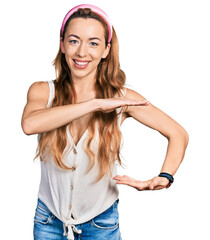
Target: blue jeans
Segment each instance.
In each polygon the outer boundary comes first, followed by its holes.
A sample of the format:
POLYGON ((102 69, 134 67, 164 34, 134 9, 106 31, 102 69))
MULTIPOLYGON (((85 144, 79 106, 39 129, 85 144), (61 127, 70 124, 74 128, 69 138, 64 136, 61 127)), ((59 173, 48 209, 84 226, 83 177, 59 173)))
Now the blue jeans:
MULTIPOLYGON (((75 225, 78 230, 81 229, 83 233, 79 234, 74 232, 75 240, 122 240, 120 231, 119 226, 119 220, 118 207, 119 199, 117 199, 112 206, 103 212, 92 219, 84 223, 75 225)), ((67 240, 67 237, 62 235, 64 231, 63 228, 63 222, 56 217, 38 197, 37 205, 34 218, 34 226, 33 228, 34 240, 67 240)))

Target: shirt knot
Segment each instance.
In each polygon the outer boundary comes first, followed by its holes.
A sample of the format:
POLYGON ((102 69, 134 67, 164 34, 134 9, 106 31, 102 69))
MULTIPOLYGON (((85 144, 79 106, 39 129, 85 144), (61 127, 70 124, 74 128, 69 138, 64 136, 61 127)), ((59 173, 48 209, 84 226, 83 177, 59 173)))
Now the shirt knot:
POLYGON ((69 220, 64 223, 63 224, 64 232, 63 236, 67 236, 67 239, 72 240, 74 240, 74 235, 73 231, 79 234, 83 233, 82 232, 82 231, 81 229, 77 229, 75 225, 71 223, 71 220, 69 220), (66 226, 68 229, 68 234, 66 231, 66 226))

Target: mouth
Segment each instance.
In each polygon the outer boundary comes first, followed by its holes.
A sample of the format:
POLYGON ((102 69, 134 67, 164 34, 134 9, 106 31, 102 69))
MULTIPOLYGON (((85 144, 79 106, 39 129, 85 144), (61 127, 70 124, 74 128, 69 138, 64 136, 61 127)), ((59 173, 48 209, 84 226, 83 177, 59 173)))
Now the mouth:
POLYGON ((87 67, 90 61, 84 61, 73 59, 74 63, 74 65, 78 68, 83 69, 87 67))

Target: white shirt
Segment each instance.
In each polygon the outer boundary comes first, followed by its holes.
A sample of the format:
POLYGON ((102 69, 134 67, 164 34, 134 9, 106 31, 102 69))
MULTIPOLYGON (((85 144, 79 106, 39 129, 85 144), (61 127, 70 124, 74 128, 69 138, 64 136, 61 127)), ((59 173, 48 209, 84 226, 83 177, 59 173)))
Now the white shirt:
MULTIPOLYGON (((117 174, 117 160, 112 169, 112 178, 107 173, 101 180, 96 183, 93 183, 98 176, 99 170, 97 158, 98 142, 98 133, 97 129, 92 143, 91 148, 95 155, 95 165, 88 174, 84 174, 89 168, 89 160, 88 156, 85 152, 82 145, 85 144, 85 138, 88 133, 88 128, 84 133, 76 145, 75 145, 69 130, 67 129, 67 136, 68 142, 64 152, 63 162, 69 166, 75 166, 76 170, 64 170, 57 166, 54 161, 48 150, 46 148, 43 158, 44 161, 40 161, 41 169, 41 180, 40 182, 38 196, 55 216, 63 222, 64 234, 66 234, 66 226, 68 229, 68 233, 67 238, 73 240, 74 236, 73 232, 82 233, 74 225, 86 222, 108 209, 119 197, 119 191, 115 180, 111 179, 117 174)), ((53 81, 48 81, 50 90, 50 93, 47 108, 51 107, 52 101, 54 97, 55 90, 53 81)), ((122 115, 122 113, 118 115, 118 123, 120 127, 122 115)), ((116 108, 117 112, 121 110, 121 108, 116 108)), ((122 92, 125 97, 123 90, 122 92)))

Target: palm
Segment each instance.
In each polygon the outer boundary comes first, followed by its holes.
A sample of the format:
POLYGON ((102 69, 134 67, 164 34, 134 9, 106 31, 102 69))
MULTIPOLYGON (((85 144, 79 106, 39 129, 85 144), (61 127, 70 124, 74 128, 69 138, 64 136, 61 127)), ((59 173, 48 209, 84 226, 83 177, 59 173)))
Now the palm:
POLYGON ((139 191, 146 190, 157 190, 165 188, 168 184, 169 183, 168 179, 161 177, 155 177, 152 179, 146 181, 142 181, 134 179, 126 175, 120 176, 121 175, 116 175, 113 179, 117 180, 116 184, 122 184, 130 186, 135 188, 139 191))
POLYGON ((146 100, 138 100, 128 99, 120 97, 116 97, 118 98, 99 99, 97 99, 100 105, 100 111, 107 113, 113 111, 117 108, 127 106, 146 106, 150 103, 145 99, 146 100))

